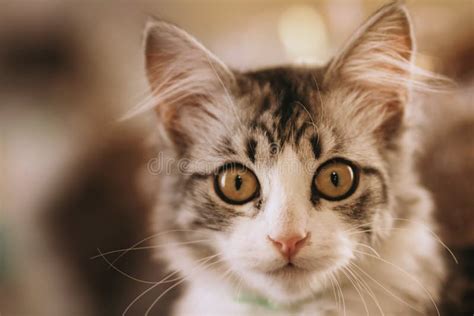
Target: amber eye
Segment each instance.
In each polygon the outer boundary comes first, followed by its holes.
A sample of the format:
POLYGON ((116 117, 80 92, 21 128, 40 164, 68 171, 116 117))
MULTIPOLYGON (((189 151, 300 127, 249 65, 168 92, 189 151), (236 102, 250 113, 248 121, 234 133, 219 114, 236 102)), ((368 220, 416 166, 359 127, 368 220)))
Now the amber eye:
POLYGON ((358 176, 356 167, 348 161, 340 158, 336 158, 325 163, 318 169, 314 178, 314 188, 317 194, 323 198, 329 200, 341 200, 351 195, 355 190, 358 184, 358 176))
POLYGON ((254 173, 245 167, 239 164, 229 164, 222 167, 215 178, 214 184, 216 192, 221 199, 230 204, 245 204, 259 195, 259 183, 254 173))

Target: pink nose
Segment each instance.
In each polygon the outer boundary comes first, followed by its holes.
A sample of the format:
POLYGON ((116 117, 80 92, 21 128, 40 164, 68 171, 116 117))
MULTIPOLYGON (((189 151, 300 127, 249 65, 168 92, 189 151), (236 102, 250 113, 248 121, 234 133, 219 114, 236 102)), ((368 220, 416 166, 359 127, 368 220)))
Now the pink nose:
POLYGON ((290 235, 284 236, 279 236, 274 238, 270 236, 268 236, 269 239, 277 249, 283 256, 289 260, 302 248, 308 239, 309 235, 307 232, 305 235, 297 234, 290 235))

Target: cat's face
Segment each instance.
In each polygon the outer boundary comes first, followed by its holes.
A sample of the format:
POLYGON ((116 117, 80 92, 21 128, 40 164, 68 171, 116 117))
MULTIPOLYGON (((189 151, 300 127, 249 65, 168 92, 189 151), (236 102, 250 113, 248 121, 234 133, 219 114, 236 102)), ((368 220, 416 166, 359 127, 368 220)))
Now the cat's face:
POLYGON ((230 271, 248 286, 275 300, 286 303, 306 298, 330 281, 332 274, 340 271, 367 250, 367 245, 388 233, 392 224, 393 192, 390 188, 398 165, 390 157, 397 155, 402 132, 412 48, 409 24, 404 9, 393 5, 382 9, 371 18, 345 49, 324 68, 279 68, 246 73, 233 73, 186 33, 166 23, 156 22, 150 30, 147 42, 147 71, 156 98, 158 115, 164 128, 163 143, 178 158, 185 162, 185 169, 173 173, 173 189, 179 197, 165 207, 167 214, 163 218, 171 228, 188 231, 179 233, 179 241, 204 240, 185 246, 190 260, 198 260, 206 255, 218 254, 220 268, 230 271))

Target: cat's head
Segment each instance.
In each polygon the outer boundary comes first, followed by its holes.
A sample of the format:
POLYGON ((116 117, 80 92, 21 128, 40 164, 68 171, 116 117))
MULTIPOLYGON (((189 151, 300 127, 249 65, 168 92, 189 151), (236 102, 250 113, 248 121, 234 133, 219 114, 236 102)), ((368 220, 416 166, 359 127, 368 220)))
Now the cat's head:
POLYGON ((168 156, 185 161, 186 168, 173 169, 167 192, 175 197, 164 196, 158 220, 165 221, 168 228, 182 230, 176 234, 187 259, 197 261, 206 255, 217 254, 222 261, 216 266, 227 268, 246 285, 275 300, 289 302, 305 298, 323 284, 329 276, 346 266, 363 252, 370 252, 365 246, 388 235, 392 226, 397 190, 410 165, 403 147, 403 136, 406 129, 405 116, 412 75, 414 45, 410 23, 404 8, 396 3, 379 9, 352 37, 338 55, 322 68, 300 67, 284 67, 245 73, 232 71, 183 30, 164 22, 154 21, 147 30, 146 51, 146 69, 154 97, 153 101, 162 131, 161 149, 168 151, 168 156))

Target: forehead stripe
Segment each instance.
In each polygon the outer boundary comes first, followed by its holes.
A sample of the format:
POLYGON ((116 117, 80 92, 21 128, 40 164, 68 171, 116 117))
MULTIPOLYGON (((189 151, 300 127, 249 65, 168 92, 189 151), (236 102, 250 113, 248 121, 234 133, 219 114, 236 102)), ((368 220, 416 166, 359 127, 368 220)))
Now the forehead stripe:
POLYGON ((270 144, 276 143, 275 142, 274 136, 273 134, 266 125, 262 122, 255 121, 251 123, 251 128, 255 130, 259 130, 266 136, 269 143, 270 144))
POLYGON ((318 135, 315 134, 311 136, 310 141, 315 159, 319 159, 321 154, 322 149, 321 146, 318 135))
POLYGON ((248 157, 251 161, 253 163, 255 163, 256 149, 256 148, 258 144, 256 140, 252 138, 251 138, 247 140, 246 147, 246 153, 248 157))

